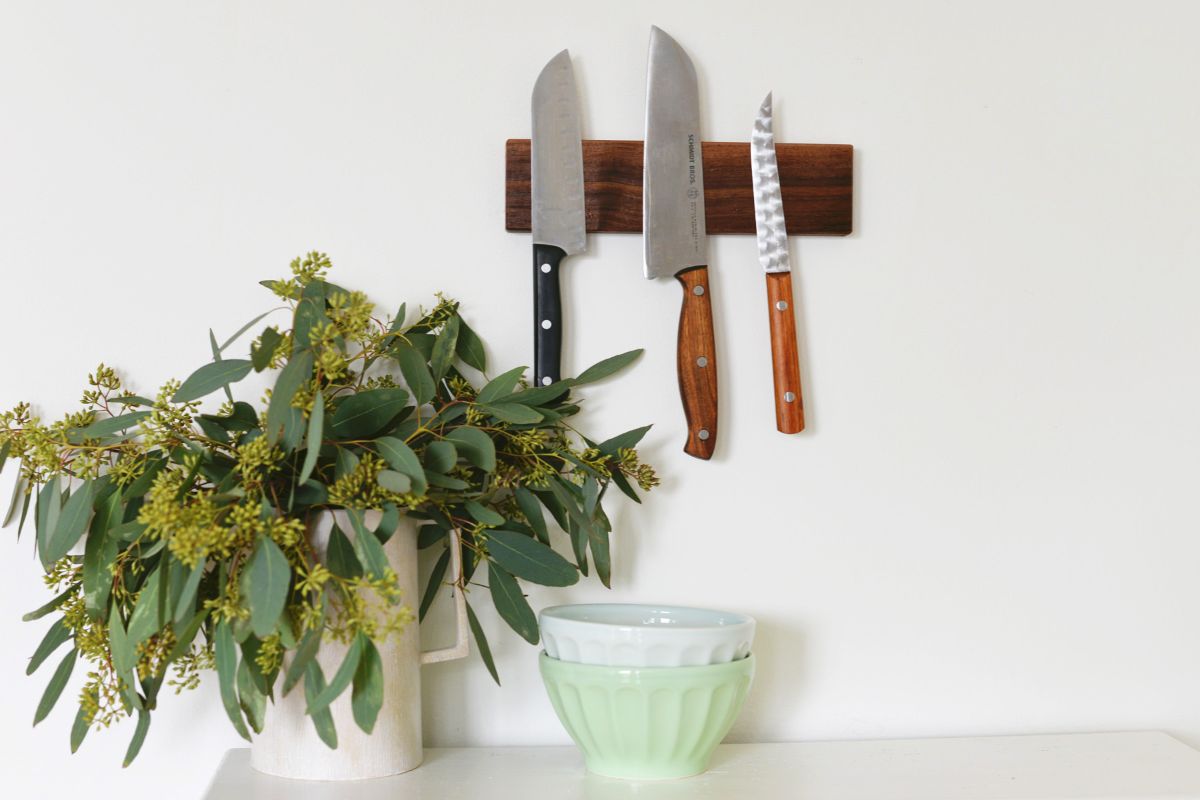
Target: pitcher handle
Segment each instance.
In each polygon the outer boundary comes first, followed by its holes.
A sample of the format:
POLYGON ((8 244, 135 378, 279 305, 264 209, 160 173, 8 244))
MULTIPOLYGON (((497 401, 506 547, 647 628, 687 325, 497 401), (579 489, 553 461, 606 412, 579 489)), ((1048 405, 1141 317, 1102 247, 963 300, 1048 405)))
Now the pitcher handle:
POLYGON ((456 529, 449 530, 452 582, 455 588, 454 595, 456 626, 456 642, 452 647, 421 652, 420 664, 435 663, 459 659, 469 655, 469 626, 465 596, 460 584, 462 580, 462 558, 459 534, 456 529))

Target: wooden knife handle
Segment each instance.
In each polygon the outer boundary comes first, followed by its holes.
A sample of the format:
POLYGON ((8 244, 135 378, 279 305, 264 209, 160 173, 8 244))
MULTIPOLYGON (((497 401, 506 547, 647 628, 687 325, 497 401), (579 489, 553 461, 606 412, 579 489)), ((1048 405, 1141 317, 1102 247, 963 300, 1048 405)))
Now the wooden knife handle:
POLYGON ((777 429, 784 433, 799 433, 805 426, 794 312, 791 272, 766 273, 767 290, 774 382, 774 393, 777 429))
POLYGON ((717 438, 717 364, 713 321, 707 267, 699 266, 682 271, 676 275, 684 289, 678 337, 677 368, 681 396, 688 428, 688 436, 684 451, 691 456, 706 460, 712 456, 717 438))

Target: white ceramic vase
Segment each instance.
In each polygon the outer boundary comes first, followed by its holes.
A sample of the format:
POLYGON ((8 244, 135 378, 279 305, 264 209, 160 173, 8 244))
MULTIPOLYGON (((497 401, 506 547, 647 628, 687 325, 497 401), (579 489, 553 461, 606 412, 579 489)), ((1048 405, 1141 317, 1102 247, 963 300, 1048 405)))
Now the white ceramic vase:
MULTIPOLYGON (((353 780, 383 777, 418 768, 423 758, 420 676, 420 664, 456 659, 468 655, 468 623, 463 593, 455 591, 457 633, 455 647, 421 653, 417 622, 409 623, 402 633, 378 645, 384 672, 384 702, 372 734, 367 736, 354 721, 349 688, 330 706, 338 737, 338 748, 331 749, 321 741, 305 711, 306 704, 302 682, 285 697, 277 684, 274 703, 268 705, 263 732, 253 739, 251 765, 260 772, 287 778, 314 780, 353 780)), ((403 516, 399 528, 383 547, 398 578, 404 602, 415 612, 418 604, 416 525, 403 516)), ((332 677, 343 660, 348 647, 325 640, 317 657, 325 676, 332 677)), ((317 553, 324 557, 334 516, 326 513, 309 533, 317 553)), ((456 534, 452 543, 451 579, 457 582, 461 574, 460 553, 456 534)), ((351 537, 354 530, 340 512, 335 512, 339 527, 351 537)), ((377 513, 366 521, 372 529, 379 519, 377 513)))

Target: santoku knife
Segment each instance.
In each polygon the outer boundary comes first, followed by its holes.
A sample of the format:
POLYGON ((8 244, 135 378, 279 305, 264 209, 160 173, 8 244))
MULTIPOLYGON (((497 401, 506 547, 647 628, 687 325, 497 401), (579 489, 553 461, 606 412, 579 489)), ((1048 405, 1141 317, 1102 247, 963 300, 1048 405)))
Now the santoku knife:
POLYGON ((708 272, 698 87, 694 65, 677 42, 657 27, 652 27, 648 64, 643 196, 643 222, 646 278, 677 277, 684 289, 677 344, 677 368, 680 391, 688 428, 685 452, 700 459, 712 457, 717 437, 717 366, 708 272))
POLYGON ((766 273, 767 292, 774 381, 774 397, 778 430, 785 433, 801 432, 805 425, 798 359, 788 241, 772 126, 772 96, 769 92, 755 120, 751 142, 754 201, 759 260, 766 273))
POLYGON ((586 251, 582 148, 578 104, 573 70, 568 50, 563 50, 547 63, 536 80, 532 98, 531 187, 534 282, 534 312, 535 334, 534 379, 537 384, 547 385, 559 380, 563 327, 559 272, 564 257, 586 251))

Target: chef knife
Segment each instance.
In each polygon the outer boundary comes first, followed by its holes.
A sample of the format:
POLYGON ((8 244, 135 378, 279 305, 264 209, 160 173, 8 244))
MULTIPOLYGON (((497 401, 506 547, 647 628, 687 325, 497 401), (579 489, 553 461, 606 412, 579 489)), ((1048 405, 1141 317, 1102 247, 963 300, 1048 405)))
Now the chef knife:
POLYGON ((646 278, 676 277, 684 287, 678 334, 677 357, 678 381, 688 429, 685 453, 701 459, 711 458, 717 438, 717 367, 708 273, 698 88, 694 65, 676 41, 657 27, 652 27, 648 63, 643 192, 643 222, 646 278))
POLYGON ((538 77, 532 95, 531 194, 534 278, 534 311, 535 333, 534 379, 537 384, 547 385, 559 380, 563 326, 559 274, 564 257, 586 251, 582 149, 578 104, 573 71, 569 51, 563 50, 547 63, 538 77))
POLYGON ((769 322, 771 342, 777 429, 785 433, 801 432, 805 426, 798 359, 788 241, 773 133, 772 96, 770 92, 761 106, 755 121, 751 141, 752 179, 759 260, 766 273, 769 322))

